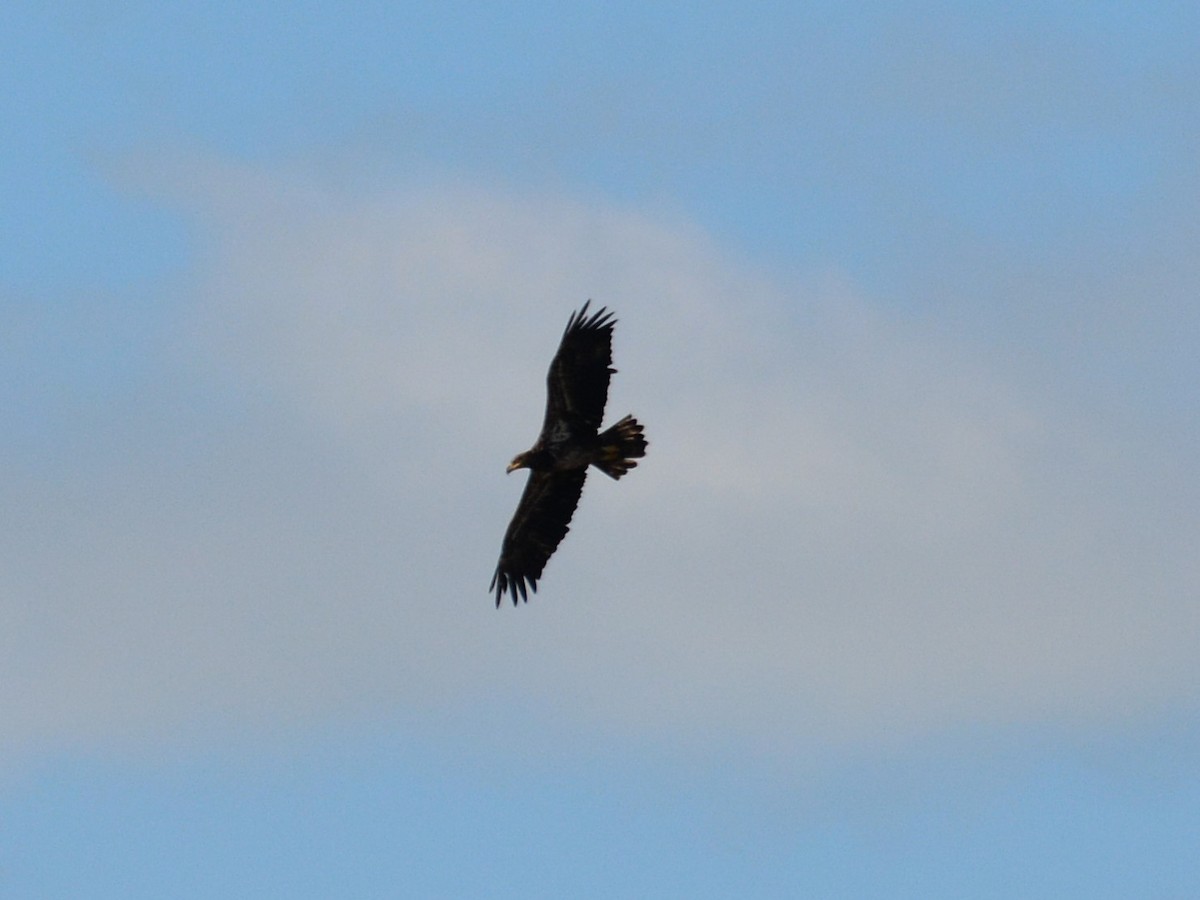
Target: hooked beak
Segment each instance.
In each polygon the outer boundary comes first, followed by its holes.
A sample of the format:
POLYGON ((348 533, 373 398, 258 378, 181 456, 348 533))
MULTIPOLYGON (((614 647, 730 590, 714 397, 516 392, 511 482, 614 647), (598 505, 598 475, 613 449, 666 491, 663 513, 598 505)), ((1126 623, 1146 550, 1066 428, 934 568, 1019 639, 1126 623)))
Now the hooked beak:
POLYGON ((506 468, 506 474, 510 473, 515 470, 522 468, 523 464, 518 460, 514 460, 508 464, 506 468))

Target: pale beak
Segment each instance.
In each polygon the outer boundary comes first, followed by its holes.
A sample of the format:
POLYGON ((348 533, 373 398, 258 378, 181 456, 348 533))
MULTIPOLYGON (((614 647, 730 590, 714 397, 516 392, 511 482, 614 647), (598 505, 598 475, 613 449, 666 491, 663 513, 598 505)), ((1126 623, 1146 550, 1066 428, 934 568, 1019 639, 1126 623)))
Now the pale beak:
POLYGON ((506 468, 506 474, 507 474, 522 467, 520 463, 516 461, 513 461, 508 464, 506 468))

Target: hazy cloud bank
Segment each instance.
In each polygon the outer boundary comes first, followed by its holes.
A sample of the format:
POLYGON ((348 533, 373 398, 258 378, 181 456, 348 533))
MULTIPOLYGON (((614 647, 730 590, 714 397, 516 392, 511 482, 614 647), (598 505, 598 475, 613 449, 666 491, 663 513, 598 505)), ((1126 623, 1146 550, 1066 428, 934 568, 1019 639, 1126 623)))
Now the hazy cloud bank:
POLYGON ((160 387, 105 424, 104 449, 51 466, 30 462, 4 491, 0 711, 9 748, 305 723, 332 716, 401 717, 469 731, 476 711, 488 708, 571 732, 750 741, 767 750, 843 738, 874 740, 956 725, 1041 720, 1113 721, 1195 701, 1200 686, 1196 474, 1175 447, 1128 428, 1118 409, 1071 409, 1016 370, 1003 335, 981 346, 879 308, 836 273, 799 277, 757 270, 685 222, 644 210, 446 182, 359 195, 300 176, 200 163, 151 180, 198 223, 203 242, 175 358, 160 387), (541 420, 544 370, 570 311, 589 297, 619 313, 610 419, 632 410, 647 424, 651 456, 621 485, 592 478, 573 529, 528 608, 493 610, 485 588, 522 480, 502 475, 505 460, 532 441, 541 420))

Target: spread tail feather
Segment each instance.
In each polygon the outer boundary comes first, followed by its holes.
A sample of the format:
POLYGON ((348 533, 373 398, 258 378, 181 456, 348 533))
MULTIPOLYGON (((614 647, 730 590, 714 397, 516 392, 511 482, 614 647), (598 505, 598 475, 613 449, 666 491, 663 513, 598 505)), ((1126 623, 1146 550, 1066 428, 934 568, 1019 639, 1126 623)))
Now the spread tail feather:
POLYGON ((599 449, 597 458, 592 461, 596 467, 614 479, 618 479, 628 471, 637 465, 636 458, 644 457, 647 443, 643 436, 643 427, 631 415, 627 415, 608 429, 599 435, 599 449))

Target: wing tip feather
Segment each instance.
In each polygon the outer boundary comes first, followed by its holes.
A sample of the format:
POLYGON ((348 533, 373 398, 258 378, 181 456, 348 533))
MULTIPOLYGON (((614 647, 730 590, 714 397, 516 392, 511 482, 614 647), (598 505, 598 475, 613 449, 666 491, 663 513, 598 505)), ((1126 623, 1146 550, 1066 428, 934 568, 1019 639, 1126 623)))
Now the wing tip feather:
POLYGON ((606 306, 602 306, 589 317, 587 314, 590 307, 591 299, 589 298, 580 309, 572 313, 568 321, 564 336, 577 331, 597 331, 611 328, 618 323, 614 312, 608 310, 606 306))
POLYGON ((498 567, 489 586, 489 592, 495 590, 496 601, 495 606, 499 609, 506 593, 510 595, 514 607, 518 606, 520 602, 528 603, 528 594, 537 592, 537 578, 524 574, 505 571, 502 567, 498 567))

